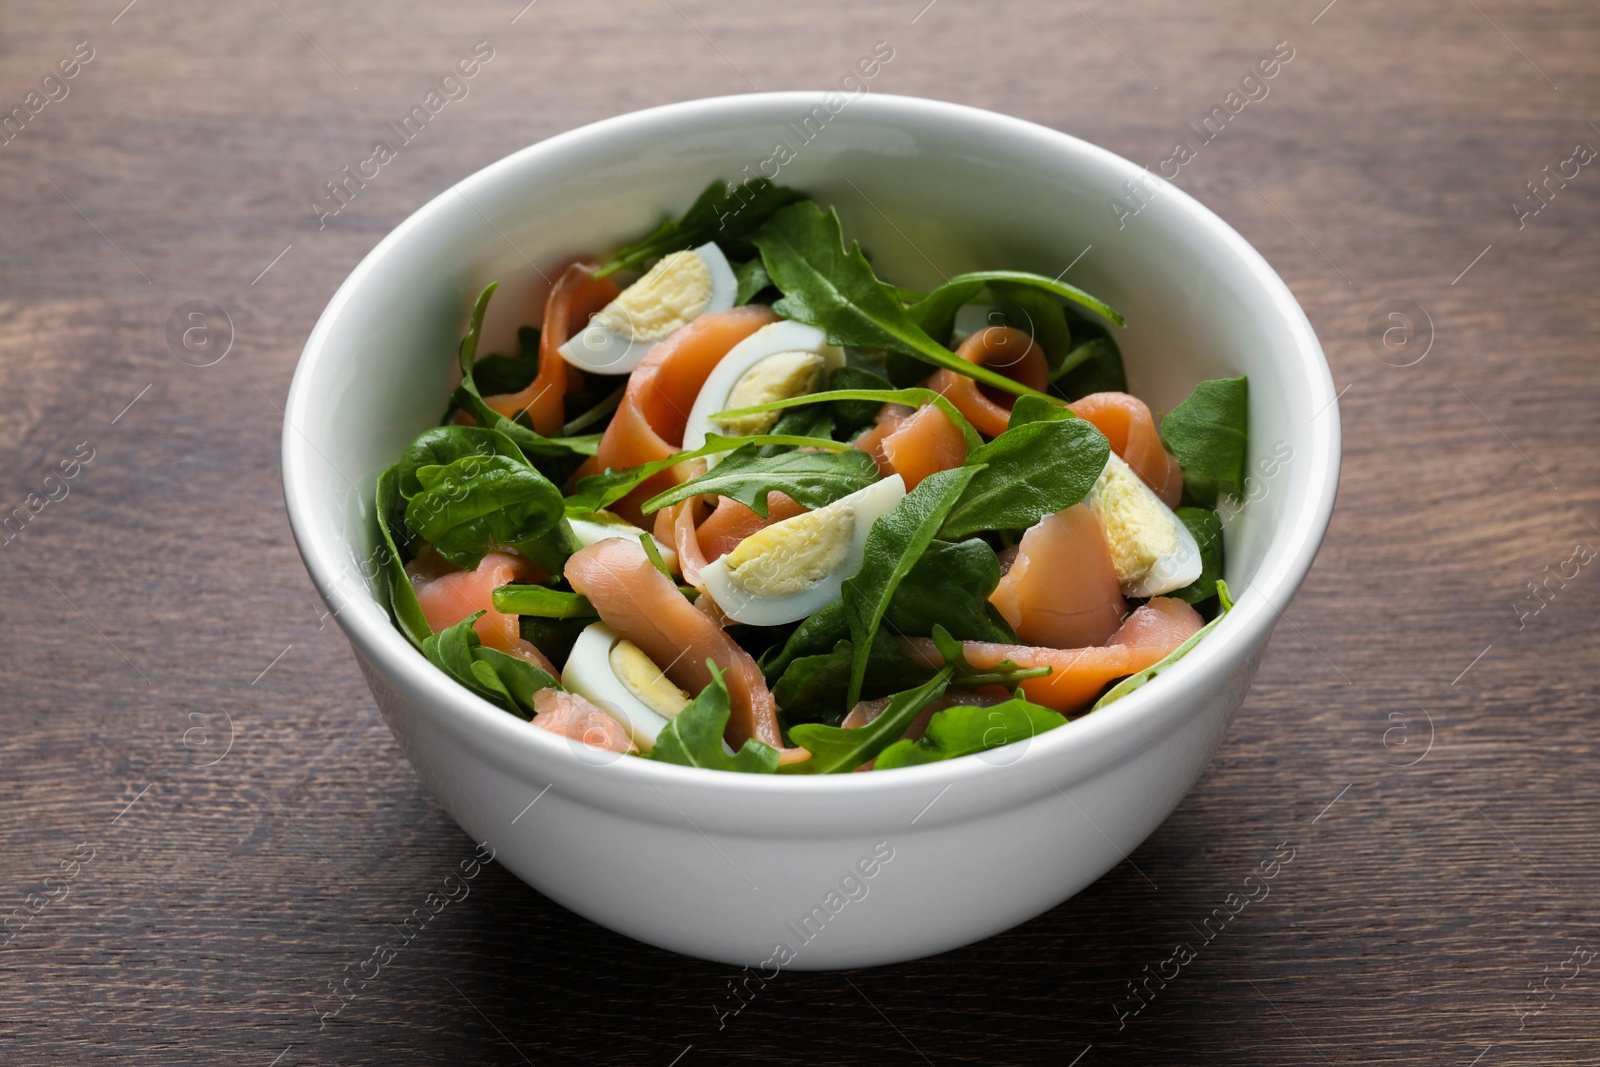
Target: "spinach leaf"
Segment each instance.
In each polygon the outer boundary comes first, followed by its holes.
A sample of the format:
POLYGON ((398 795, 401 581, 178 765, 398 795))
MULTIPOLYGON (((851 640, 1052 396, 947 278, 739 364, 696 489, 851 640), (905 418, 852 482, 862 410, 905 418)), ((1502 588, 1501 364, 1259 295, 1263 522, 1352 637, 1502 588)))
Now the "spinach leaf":
POLYGON ((831 452, 790 451, 763 457, 753 445, 743 445, 705 473, 647 500, 640 509, 647 514, 697 495, 715 494, 739 501, 766 519, 768 491, 783 491, 802 505, 815 510, 876 482, 880 475, 871 455, 854 449, 831 452))
MULTIPOLYGON (((908 313, 914 321, 941 324, 947 313, 951 322, 957 309, 976 296, 981 289, 994 283, 1005 283, 1011 286, 1037 290, 1058 296, 1097 313, 1119 326, 1125 326, 1125 321, 1121 315, 1102 301, 1069 284, 1040 275, 1019 271, 997 270, 972 272, 950 278, 909 309, 908 313)), ((947 336, 950 328, 947 324, 944 330, 947 336)))
MULTIPOLYGON (((831 405, 837 434, 847 439, 857 431, 873 423, 882 404, 869 400, 839 400, 831 405)), ((856 390, 886 391, 893 388, 889 380, 865 368, 845 365, 835 369, 829 377, 828 385, 829 391, 856 390)))
POLYGON ((1030 396, 1017 398, 1012 407, 1007 426, 1008 430, 1030 423, 1048 421, 1062 421, 1077 418, 1072 409, 1051 398, 1030 396))
POLYGON ((525 462, 500 455, 487 456, 469 455, 442 466, 420 466, 415 473, 422 487, 406 506, 406 523, 413 532, 430 542, 443 557, 458 566, 473 569, 495 545, 517 545, 538 540, 562 522, 562 499, 559 489, 525 462))
POLYGON ((734 306, 740 306, 750 303, 754 297, 772 284, 759 257, 745 262, 737 263, 732 265, 736 283, 736 291, 734 299, 734 306))
POLYGON ((526 460, 520 449, 502 433, 496 430, 462 426, 441 426, 424 431, 408 446, 399 463, 397 473, 399 494, 408 501, 422 491, 423 487, 416 474, 419 468, 427 466, 444 466, 456 460, 470 456, 504 456, 525 466, 526 460))
POLYGON ((825 212, 812 201, 789 205, 773 215, 754 239, 769 275, 784 295, 773 307, 779 315, 825 329, 831 344, 904 351, 938 367, 951 369, 1008 392, 1020 394, 1033 391, 990 369, 969 364, 932 339, 912 321, 893 289, 877 279, 857 244, 845 247, 838 217, 832 207, 825 212))
POLYGON ((1190 397, 1168 412, 1161 424, 1162 441, 1183 467, 1186 491, 1193 501, 1208 508, 1214 506, 1220 491, 1242 498, 1246 474, 1248 407, 1247 377, 1206 381, 1199 384, 1190 397))
MULTIPOLYGON (((1014 643, 1016 635, 987 602, 1000 577, 999 563, 992 549, 978 538, 956 544, 933 540, 897 587, 884 616, 884 627, 893 635, 930 636, 942 626, 961 639, 1014 643)), ((801 622, 782 646, 769 650, 760 663, 770 685, 776 686, 799 659, 829 656, 851 633, 842 601, 833 601, 801 622)), ((877 660, 870 664, 864 692, 873 687, 883 667, 877 660)), ((836 704, 847 711, 846 690, 841 690, 836 704)), ((881 640, 871 653, 883 660, 881 640)), ((957 669, 977 673, 962 662, 957 669)), ((780 699, 787 715, 790 704, 780 699)))
POLYGON ((1232 608, 1232 602, 1225 581, 1219 579, 1216 583, 1216 594, 1219 598, 1222 610, 1218 615, 1156 664, 1124 679, 1110 689, 1089 710, 1094 711, 1113 703, 1144 685, 1179 661, 1213 629, 1232 608))
POLYGON ((586 597, 578 593, 558 591, 541 585, 508 584, 492 591, 492 603, 495 610, 503 613, 556 619, 595 618, 599 616, 586 597))
POLYGON ((378 479, 375 496, 376 518, 381 540, 375 551, 382 556, 381 588, 398 627, 413 645, 420 649, 432 632, 415 594, 397 544, 396 533, 405 543, 411 540, 410 530, 405 526, 403 502, 397 488, 398 464, 386 469, 378 479))
POLYGON ((970 279, 957 284, 948 282, 920 298, 906 309, 907 317, 925 332, 942 344, 950 341, 956 315, 961 307, 973 301, 985 287, 985 282, 979 279, 970 279))
POLYGON ((951 759, 1027 739, 1065 724, 1069 720, 1061 714, 1018 697, 994 706, 951 706, 933 714, 922 738, 914 742, 908 739, 898 741, 883 752, 874 765, 874 771, 919 765, 951 759))
POLYGON ((752 233, 778 209, 806 198, 804 194, 789 188, 776 185, 763 177, 736 184, 717 180, 708 186, 680 220, 668 220, 638 243, 622 248, 593 277, 602 278, 622 268, 637 269, 649 260, 675 251, 692 248, 714 240, 730 258, 740 252, 752 233))
POLYGON ((967 467, 983 467, 950 511, 941 536, 958 539, 980 531, 1029 528, 1043 516, 1077 504, 1092 488, 1106 464, 1111 449, 1107 440, 1088 420, 1072 419, 1028 422, 1008 430, 968 456, 967 467))
POLYGON ((481 393, 488 396, 518 392, 526 388, 537 374, 538 364, 537 357, 490 355, 475 362, 473 370, 475 384, 481 393))
POLYGON ((753 773, 775 773, 780 755, 775 748, 754 739, 747 739, 737 755, 729 756, 723 748, 723 733, 731 713, 728 692, 720 670, 713 661, 707 660, 713 678, 695 699, 673 718, 660 733, 648 758, 661 762, 726 771, 753 773))
POLYGON ((559 681, 540 667, 522 658, 480 645, 472 649, 474 675, 485 682, 492 676, 497 686, 511 697, 521 717, 530 719, 535 713, 534 694, 541 689, 562 689, 559 681))
POLYGON ((1128 388, 1127 378, 1118 346, 1103 323, 1079 314, 1069 307, 1064 309, 1073 335, 1074 347, 1052 372, 1052 386, 1063 395, 1075 399, 1096 392, 1118 391, 1126 392, 1128 388))
MULTIPOLYGON (((824 654, 799 657, 788 666, 772 689, 786 724, 813 722, 836 726, 851 708, 846 700, 853 656, 853 643, 845 638, 824 654)), ((864 699, 872 699, 921 684, 934 672, 907 658, 886 631, 879 630, 869 657, 869 676, 862 695, 864 699)))
POLYGON ((984 468, 977 466, 966 466, 931 474, 873 524, 866 539, 863 566, 857 574, 843 583, 841 600, 855 650, 846 704, 851 707, 859 700, 874 638, 898 587, 930 545, 949 512, 966 488, 984 468))
POLYGON ((993 549, 981 539, 973 538, 958 542, 933 540, 900 584, 883 619, 885 627, 897 635, 930 636, 940 625, 960 639, 1009 643, 1016 641, 1014 632, 988 601, 1001 577, 1001 566, 993 549))
POLYGON ((1200 576, 1191 584, 1179 590, 1165 594, 1195 605, 1216 596, 1216 584, 1221 579, 1223 570, 1223 527, 1221 518, 1216 512, 1208 509, 1181 506, 1175 512, 1194 537, 1200 551, 1202 570, 1200 576))
POLYGON ((1061 365, 1072 349, 1072 332, 1060 300, 1052 293, 1031 287, 1002 282, 992 282, 989 288, 1007 325, 1028 334, 1044 351, 1048 365, 1052 370, 1061 365))
POLYGON ((841 401, 869 401, 878 406, 885 404, 900 404, 915 407, 931 404, 939 407, 957 428, 961 430, 970 452, 982 445, 982 438, 947 398, 933 390, 924 388, 907 388, 894 390, 864 389, 839 389, 801 395, 750 407, 714 413, 713 418, 732 418, 764 412, 786 410, 794 407, 825 402, 834 403, 841 401))
POLYGON ((593 618, 555 619, 524 615, 519 617, 519 636, 533 644, 560 670, 564 667, 574 644, 583 630, 593 623, 593 618))
POLYGON ((626 381, 584 411, 564 424, 562 432, 565 439, 604 420, 617 409, 626 391, 626 381))
POLYGON ((533 713, 532 694, 541 688, 561 688, 555 678, 532 663, 483 647, 472 624, 484 613, 480 611, 459 623, 429 637, 423 644, 422 651, 429 661, 458 683, 505 710, 526 719, 533 713))
POLYGON ((509 438, 528 456, 563 457, 574 455, 592 456, 598 448, 599 435, 553 439, 544 437, 530 428, 505 417, 487 406, 474 378, 476 354, 487 306, 499 283, 493 281, 479 294, 469 320, 469 328, 459 347, 458 358, 463 379, 452 397, 453 403, 467 410, 480 427, 499 430, 509 438))
POLYGON ((842 773, 851 771, 875 757, 904 734, 916 717, 934 700, 941 696, 949 684, 952 668, 944 667, 928 680, 915 688, 894 695, 879 716, 863 727, 847 729, 814 723, 795 725, 790 731, 790 740, 813 753, 809 759, 783 767, 783 773, 809 774, 842 773))

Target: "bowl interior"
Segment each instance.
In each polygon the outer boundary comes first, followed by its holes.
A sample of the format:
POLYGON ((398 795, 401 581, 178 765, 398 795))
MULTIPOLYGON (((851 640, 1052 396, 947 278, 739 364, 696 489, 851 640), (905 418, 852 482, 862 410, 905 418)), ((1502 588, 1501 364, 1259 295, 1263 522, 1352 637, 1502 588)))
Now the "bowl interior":
POLYGON ((418 432, 438 421, 453 379, 454 352, 474 296, 488 281, 501 281, 486 324, 482 353, 509 350, 517 325, 538 321, 548 275, 571 256, 608 249, 681 212, 711 179, 769 174, 838 207, 847 235, 860 240, 882 278, 921 289, 966 270, 1009 267, 1058 276, 1109 301, 1130 323, 1118 336, 1133 391, 1159 412, 1179 402, 1202 379, 1249 374, 1251 492, 1226 524, 1227 578, 1241 606, 1269 627, 1304 575, 1326 523, 1337 473, 1338 415, 1327 367, 1305 317, 1277 276, 1237 234, 1197 203, 1110 153, 1029 123, 952 105, 878 95, 850 101, 834 114, 837 95, 789 93, 692 102, 610 120, 535 145, 462 181, 401 225, 362 263, 336 295, 309 341, 291 393, 285 440, 285 486, 296 534, 314 579, 350 631, 410 655, 376 597, 371 496, 376 477, 418 432), (1145 181, 1144 192, 1129 194, 1129 181, 1145 181))

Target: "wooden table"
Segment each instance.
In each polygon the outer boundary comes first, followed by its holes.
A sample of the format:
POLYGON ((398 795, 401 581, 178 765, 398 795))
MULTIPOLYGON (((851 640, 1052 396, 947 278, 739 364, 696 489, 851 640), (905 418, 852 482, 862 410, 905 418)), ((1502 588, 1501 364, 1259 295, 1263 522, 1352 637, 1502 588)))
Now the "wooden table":
POLYGON ((6 9, 0 107, 26 109, 0 150, 0 423, 2 511, 40 506, 1 546, 0 914, 12 914, 0 959, 0 1060, 7 1064, 703 1063, 707 1062, 1393 1064, 1600 1063, 1600 786, 1596 785, 1597 402, 1600 166, 1573 163, 1575 144, 1600 145, 1599 15, 1583 2, 1138 2, 714 5, 702 0, 368 5, 364 10, 293 1, 77 0, 6 9), (1218 107, 1228 120, 1176 179, 1263 250, 1304 304, 1335 369, 1346 441, 1342 494, 1326 544, 1222 750, 1189 799, 1131 859, 1065 905, 1009 933, 937 958, 854 974, 789 974, 718 1029, 732 970, 657 951, 587 924, 493 866, 336 1017, 328 991, 472 848, 403 761, 301 566, 284 520, 278 469, 280 410, 302 342, 339 281, 390 228, 450 183, 529 142, 624 110, 709 95, 831 84, 881 40, 895 53, 872 87, 1009 111, 1158 167, 1218 107), (319 220, 312 200, 482 39, 494 49, 480 76, 337 215, 319 220), (1197 928, 1283 842, 1294 850, 1269 890, 1208 943, 1197 928), (217 305, 214 364, 168 342, 195 300, 217 305), (1257 100, 1228 102, 1251 66, 1293 52, 1257 100), (1196 954, 1164 988, 1136 999, 1129 984, 1170 970, 1178 943, 1196 954))

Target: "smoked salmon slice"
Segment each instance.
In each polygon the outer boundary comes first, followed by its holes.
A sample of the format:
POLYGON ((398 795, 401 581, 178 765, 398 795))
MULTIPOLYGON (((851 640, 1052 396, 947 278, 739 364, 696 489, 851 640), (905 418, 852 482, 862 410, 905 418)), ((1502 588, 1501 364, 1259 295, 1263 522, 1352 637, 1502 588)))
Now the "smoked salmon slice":
POLYGON ((855 439, 854 447, 871 455, 885 478, 898 472, 904 480, 908 492, 930 474, 961 466, 967 459, 966 441, 961 431, 941 409, 931 403, 915 410, 899 405, 886 405, 879 412, 876 425, 855 439))
POLYGON ((1148 406, 1136 397, 1122 392, 1103 392, 1088 395, 1068 405, 1076 415, 1089 421, 1107 437, 1113 451, 1127 463, 1169 508, 1176 507, 1182 496, 1183 472, 1176 458, 1166 452, 1148 406))
POLYGON ((725 497, 719 498, 715 510, 697 528, 697 540, 706 562, 711 562, 732 551, 745 538, 777 522, 803 514, 809 510, 782 492, 772 491, 767 496, 768 516, 764 519, 739 501, 725 497))
MULTIPOLYGON (((1190 605, 1174 598, 1156 597, 1134 611, 1103 647, 1063 649, 980 642, 963 642, 967 661, 979 668, 995 667, 1008 659, 1024 668, 1044 666, 1052 668, 1051 675, 1022 681, 1021 687, 1028 700, 1068 715, 1086 708, 1108 683, 1153 666, 1200 629, 1203 621, 1190 605)), ((929 667, 942 666, 943 660, 930 638, 899 638, 900 645, 907 655, 929 667)))
MULTIPOLYGON (((622 400, 604 434, 588 472, 627 468, 667 458, 680 449, 689 412, 708 375, 733 346, 779 317, 766 306, 748 305, 701 316, 652 347, 629 377, 622 400)), ((644 524, 639 504, 687 479, 688 473, 672 468, 654 476, 611 508, 636 524, 644 524)))
POLYGON ((730 696, 731 714, 725 737, 736 750, 750 737, 781 749, 783 743, 777 719, 775 701, 755 660, 704 613, 686 599, 673 582, 652 565, 638 541, 631 538, 609 538, 582 549, 567 560, 564 574, 575 590, 587 597, 604 622, 619 634, 640 648, 672 681, 687 692, 697 695, 713 678, 705 660, 711 659, 723 672, 730 696))
POLYGON ((554 676, 559 674, 548 659, 531 643, 520 637, 518 617, 495 611, 492 601, 493 590, 512 582, 541 582, 547 577, 544 571, 523 557, 508 552, 496 551, 488 553, 473 571, 462 570, 445 561, 431 546, 426 546, 406 567, 427 624, 436 633, 457 624, 480 610, 485 612, 473 625, 483 646, 525 658, 554 676))
POLYGON ((1013 563, 989 598, 1024 644, 1056 648, 1079 648, 1104 645, 1115 634, 1128 610, 1099 519, 1086 505, 1080 504, 1045 516, 1023 535, 1013 563))
MULTIPOLYGON (((1042 391, 1049 385, 1049 367, 1044 351, 1027 333, 1010 327, 990 326, 973 333, 956 349, 956 355, 967 362, 986 367, 1033 389, 1042 391)), ((1014 397, 991 386, 981 385, 972 378, 948 369, 940 369, 926 381, 927 387, 945 395, 967 420, 981 433, 993 438, 1006 430, 1014 397)))
POLYGON ((540 338, 537 374, 527 387, 516 393, 495 395, 484 398, 487 406, 509 419, 527 411, 536 432, 547 437, 560 434, 565 421, 564 397, 582 382, 557 350, 574 335, 586 327, 591 317, 618 296, 621 291, 610 279, 594 280, 591 275, 600 267, 600 263, 578 262, 568 266, 556 280, 547 299, 540 338))
POLYGON ((637 752, 635 746, 620 723, 604 711, 580 695, 566 691, 546 688, 537 691, 533 698, 535 714, 531 721, 533 725, 574 741, 593 747, 620 753, 637 752))

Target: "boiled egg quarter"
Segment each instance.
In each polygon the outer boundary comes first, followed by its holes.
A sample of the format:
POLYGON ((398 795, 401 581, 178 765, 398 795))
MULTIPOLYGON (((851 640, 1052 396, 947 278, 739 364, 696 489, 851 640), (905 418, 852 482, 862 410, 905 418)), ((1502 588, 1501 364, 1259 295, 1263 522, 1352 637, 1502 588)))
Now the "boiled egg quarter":
POLYGON ((731 309, 737 288, 733 271, 717 244, 711 243, 666 255, 590 320, 587 326, 557 349, 569 363, 596 374, 626 374, 635 369, 649 348, 703 314, 731 309))
POLYGON ((582 630, 569 655, 561 677, 562 686, 592 702, 616 719, 642 753, 649 753, 666 722, 685 708, 692 698, 672 683, 646 654, 603 623, 595 623, 582 630))
POLYGON ((1180 589, 1199 579, 1203 564, 1198 546, 1188 528, 1120 457, 1113 452, 1086 501, 1100 520, 1119 582, 1125 596, 1147 598, 1180 589))
POLYGON ((831 371, 845 364, 843 350, 827 343, 826 333, 815 327, 792 321, 779 321, 763 327, 730 349, 709 375, 689 413, 683 443, 685 450, 701 447, 710 431, 736 437, 768 433, 782 413, 775 411, 720 420, 711 417, 719 412, 757 406, 825 389, 831 371))
POLYGON ((867 535, 876 519, 892 510, 905 495, 904 481, 897 473, 818 509, 772 524, 742 540, 732 551, 700 569, 701 578, 706 591, 729 618, 748 625, 771 626, 806 618, 839 598, 842 584, 862 568, 867 535))

